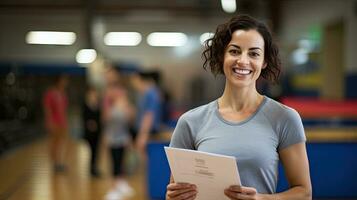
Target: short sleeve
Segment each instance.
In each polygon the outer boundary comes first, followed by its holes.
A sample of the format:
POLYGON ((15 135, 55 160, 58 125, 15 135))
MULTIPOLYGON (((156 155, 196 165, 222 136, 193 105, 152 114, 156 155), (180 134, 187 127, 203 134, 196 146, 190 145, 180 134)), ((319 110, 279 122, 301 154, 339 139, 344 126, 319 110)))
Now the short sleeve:
POLYGON ((194 141, 192 136, 192 132, 186 119, 184 115, 180 117, 173 133, 170 144, 170 147, 180 148, 187 149, 195 149, 194 146, 194 141))
POLYGON ((279 139, 279 144, 278 149, 281 150, 295 144, 307 141, 306 140, 306 138, 304 129, 301 118, 297 111, 293 110, 295 109, 288 108, 287 110, 285 119, 280 130, 279 139))
POLYGON ((151 92, 147 94, 145 98, 145 112, 150 111, 154 112, 156 111, 158 106, 159 106, 159 101, 158 97, 155 93, 151 92))

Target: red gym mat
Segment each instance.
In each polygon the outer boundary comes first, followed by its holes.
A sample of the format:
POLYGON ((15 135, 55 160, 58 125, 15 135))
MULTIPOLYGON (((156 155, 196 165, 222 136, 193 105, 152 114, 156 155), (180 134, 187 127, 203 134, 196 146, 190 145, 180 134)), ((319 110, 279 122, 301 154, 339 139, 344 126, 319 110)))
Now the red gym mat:
POLYGON ((334 117, 353 118, 357 118, 357 100, 332 101, 328 101, 316 99, 308 98, 286 97, 281 100, 282 103, 297 110, 302 117, 313 118, 326 118, 334 117))

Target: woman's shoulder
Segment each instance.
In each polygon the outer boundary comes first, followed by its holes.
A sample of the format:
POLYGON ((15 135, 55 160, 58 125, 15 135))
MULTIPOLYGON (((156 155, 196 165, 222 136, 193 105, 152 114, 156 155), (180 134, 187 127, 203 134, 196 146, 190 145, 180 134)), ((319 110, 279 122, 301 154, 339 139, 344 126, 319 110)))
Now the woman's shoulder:
POLYGON ((183 114, 180 118, 182 120, 189 120, 191 121, 202 120, 206 117, 210 116, 211 113, 213 113, 216 107, 216 101, 216 100, 203 105, 197 107, 189 110, 183 114))
POLYGON ((280 119, 295 118, 297 117, 300 118, 299 114, 298 113, 295 109, 281 103, 275 100, 268 97, 265 98, 267 98, 266 105, 264 108, 264 113, 269 116, 274 118, 277 119, 282 118, 280 119))

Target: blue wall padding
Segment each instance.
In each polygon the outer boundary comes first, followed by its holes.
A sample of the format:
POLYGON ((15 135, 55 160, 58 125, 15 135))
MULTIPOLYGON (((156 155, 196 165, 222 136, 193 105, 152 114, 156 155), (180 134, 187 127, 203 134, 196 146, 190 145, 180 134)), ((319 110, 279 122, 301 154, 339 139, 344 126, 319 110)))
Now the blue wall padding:
POLYGON ((49 64, 50 63, 44 64, 21 64, 15 65, 0 63, 0 75, 2 74, 6 74, 10 72, 14 72, 18 75, 55 75, 62 74, 77 75, 84 76, 86 72, 86 68, 80 66, 76 64, 55 64, 57 63, 49 64))
MULTIPOLYGON (((307 152, 309 157, 311 178, 313 189, 313 198, 333 198, 338 199, 357 198, 357 143, 348 143, 307 143, 307 152)), ((151 142, 148 146, 148 172, 147 176, 149 197, 153 200, 165 199, 165 193, 167 184, 169 181, 170 172, 163 146, 168 146, 168 142, 151 142)), ((280 164, 279 171, 279 178, 277 190, 278 192, 284 190, 289 187, 284 175, 283 169, 280 164)))
POLYGON ((166 187, 169 182, 170 175, 170 171, 168 163, 164 149, 164 146, 168 146, 170 143, 156 142, 150 142, 147 147, 148 156, 147 171, 148 169, 147 178, 148 193, 151 200, 158 200, 165 199, 166 187))
POLYGON ((356 91, 357 83, 357 74, 355 73, 350 73, 352 74, 347 74, 345 77, 345 97, 348 99, 357 98, 357 89, 356 91))

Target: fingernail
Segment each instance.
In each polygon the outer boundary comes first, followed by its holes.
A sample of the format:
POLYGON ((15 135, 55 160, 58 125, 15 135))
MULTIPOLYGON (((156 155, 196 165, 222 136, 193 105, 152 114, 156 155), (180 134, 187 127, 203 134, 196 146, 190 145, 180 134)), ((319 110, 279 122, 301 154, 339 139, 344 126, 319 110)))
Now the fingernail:
POLYGON ((191 187, 191 184, 187 183, 186 184, 185 182, 184 187, 191 187))

